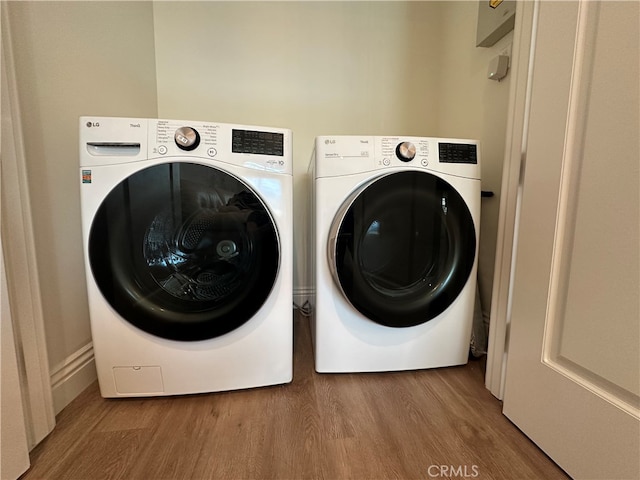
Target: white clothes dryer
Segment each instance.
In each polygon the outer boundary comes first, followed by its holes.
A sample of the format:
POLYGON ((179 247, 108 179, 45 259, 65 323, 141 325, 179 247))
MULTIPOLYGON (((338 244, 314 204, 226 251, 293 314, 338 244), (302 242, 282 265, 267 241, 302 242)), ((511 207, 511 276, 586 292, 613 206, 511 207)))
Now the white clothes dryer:
POLYGON ((156 396, 232 390, 291 382, 292 376, 293 327, 292 270, 292 175, 291 132, 285 129, 187 121, 129 118, 81 117, 80 122, 80 161, 81 205, 85 261, 92 336, 100 390, 103 397, 156 396))
POLYGON ((384 136, 324 136, 316 139, 311 165, 314 182, 313 202, 315 310, 312 320, 315 366, 317 372, 363 372, 408 370, 457 365, 467 363, 475 298, 480 207, 480 154, 477 140, 384 136))

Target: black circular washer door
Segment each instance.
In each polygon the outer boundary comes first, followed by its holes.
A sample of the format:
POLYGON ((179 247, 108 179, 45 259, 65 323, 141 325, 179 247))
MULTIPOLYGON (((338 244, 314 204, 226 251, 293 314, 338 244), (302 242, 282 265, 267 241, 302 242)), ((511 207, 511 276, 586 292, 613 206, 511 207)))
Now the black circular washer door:
POLYGON ((193 163, 176 162, 156 165, 139 171, 118 184, 107 196, 97 211, 90 230, 88 254, 93 276, 104 298, 123 319, 154 336, 181 341, 198 341, 220 336, 237 328, 253 317, 267 299, 276 280, 280 257, 278 237, 275 225, 263 202, 251 188, 234 176, 215 168, 193 163))
POLYGON ((449 183, 429 173, 416 171, 406 171, 387 175, 375 180, 359 191, 338 223, 335 243, 329 245, 334 276, 342 291, 353 307, 374 322, 391 327, 408 327, 425 323, 442 313, 458 296, 469 278, 474 263, 476 247, 476 234, 472 216, 463 198, 449 183))

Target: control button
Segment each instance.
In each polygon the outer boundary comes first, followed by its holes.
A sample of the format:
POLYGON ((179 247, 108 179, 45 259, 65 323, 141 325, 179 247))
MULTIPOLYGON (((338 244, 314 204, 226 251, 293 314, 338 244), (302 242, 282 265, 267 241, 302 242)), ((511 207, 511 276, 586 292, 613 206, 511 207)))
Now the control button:
POLYGON ((212 157, 215 157, 217 153, 216 149, 214 148, 210 148, 207 150, 207 154, 212 157))
POLYGON ((396 154, 398 158, 402 161, 407 162, 413 160, 416 154, 416 148, 414 144, 410 142, 403 142, 398 144, 396 148, 396 154))
POLYGON ((421 164, 423 165, 421 166, 427 167, 428 165, 429 164, 427 159, 422 159, 421 164))
POLYGON ((383 161, 383 165, 388 166, 389 166, 391 162, 390 163, 390 159, 386 158, 384 158, 383 161))
POLYGON ((199 146, 200 140, 200 136, 196 130, 190 127, 181 127, 177 129, 174 135, 174 139, 177 146, 181 149, 187 151, 193 150, 199 146))
POLYGON ((167 147, 164 145, 160 145, 157 150, 159 154, 163 155, 167 153, 167 147))

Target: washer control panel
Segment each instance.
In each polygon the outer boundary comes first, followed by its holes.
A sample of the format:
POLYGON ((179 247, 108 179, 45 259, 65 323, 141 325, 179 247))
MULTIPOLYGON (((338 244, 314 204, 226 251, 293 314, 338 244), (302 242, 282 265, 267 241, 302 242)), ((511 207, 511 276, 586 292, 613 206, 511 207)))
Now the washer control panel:
POLYGON ((293 175, 292 156, 292 133, 290 129, 233 124, 176 120, 111 117, 80 117, 80 147, 83 154, 81 158, 84 166, 107 165, 147 160, 155 158, 180 158, 184 160, 195 158, 242 166, 256 170, 293 175))
POLYGON ((150 153, 162 156, 180 155, 186 152, 226 162, 245 165, 254 168, 284 173, 292 172, 291 157, 291 132, 285 129, 256 127, 228 124, 221 124, 194 122, 183 122, 171 120, 150 120, 149 134, 150 153))

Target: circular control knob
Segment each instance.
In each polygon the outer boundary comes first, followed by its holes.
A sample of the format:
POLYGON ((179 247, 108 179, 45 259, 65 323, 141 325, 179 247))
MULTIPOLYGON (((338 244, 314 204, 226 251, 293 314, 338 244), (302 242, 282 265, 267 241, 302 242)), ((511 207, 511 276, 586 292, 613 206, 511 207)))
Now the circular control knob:
POLYGON ((398 144, 396 148, 396 154, 398 158, 402 161, 407 162, 413 160, 416 154, 416 148, 414 144, 410 142, 403 142, 398 144))
POLYGON ((199 146, 200 140, 200 136, 196 130, 191 127, 181 127, 176 130, 174 135, 174 139, 177 146, 181 149, 187 151, 193 150, 199 146))

